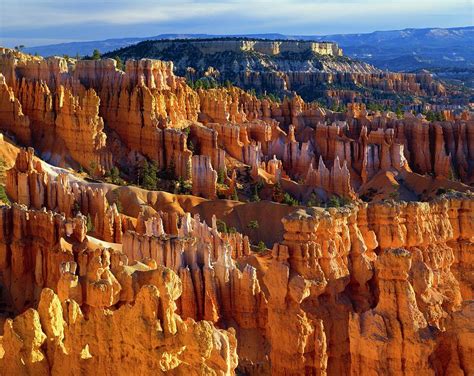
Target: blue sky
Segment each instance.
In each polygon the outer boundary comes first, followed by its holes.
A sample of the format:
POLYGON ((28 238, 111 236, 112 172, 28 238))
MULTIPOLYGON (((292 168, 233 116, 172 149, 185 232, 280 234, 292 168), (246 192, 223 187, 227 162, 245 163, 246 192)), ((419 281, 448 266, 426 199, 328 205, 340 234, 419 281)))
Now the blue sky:
POLYGON ((272 33, 303 35, 346 33, 358 33, 414 27, 444 27, 469 26, 474 24, 474 0, 468 0, 323 0, 309 1, 273 0, 231 1, 203 0, 188 1, 176 0, 84 0, 80 1, 64 0, 0 0, 0 45, 9 46, 20 44, 31 46, 69 41, 98 40, 110 38, 151 36, 164 33, 198 33, 221 34, 272 33))

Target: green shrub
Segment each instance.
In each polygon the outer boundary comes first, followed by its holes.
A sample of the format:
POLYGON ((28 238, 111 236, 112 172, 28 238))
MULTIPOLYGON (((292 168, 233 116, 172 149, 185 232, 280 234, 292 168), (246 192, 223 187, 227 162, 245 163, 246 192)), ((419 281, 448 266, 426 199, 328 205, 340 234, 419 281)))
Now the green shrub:
POLYGON ((267 248, 266 247, 265 243, 262 241, 260 241, 257 245, 255 251, 259 253, 266 251, 267 248))
POLYGON ((219 219, 218 218, 216 222, 217 226, 217 230, 222 233, 227 233, 227 224, 223 221, 219 219))
POLYGON ((9 204, 11 203, 6 193, 5 188, 3 185, 0 185, 0 201, 2 201, 4 203, 9 204))
POLYGON ((79 202, 80 201, 74 201, 73 208, 73 214, 76 215, 81 212, 81 206, 79 202))
POLYGON ((177 188, 176 193, 179 194, 191 194, 192 188, 192 184, 188 181, 184 180, 184 178, 183 177, 179 177, 177 181, 177 188))
POLYGON ((122 60, 119 56, 115 56, 114 59, 116 62, 116 68, 120 70, 124 71, 125 66, 124 65, 123 61, 122 60))
POLYGON ((339 197, 337 196, 332 196, 329 200, 327 204, 328 207, 333 207, 337 208, 341 207, 341 201, 339 197))
POLYGON ((217 230, 222 233, 229 234, 237 233, 237 231, 235 227, 228 227, 226 223, 223 221, 219 219, 218 218, 216 222, 217 226, 217 230))
POLYGON ((338 208, 349 204, 350 203, 349 199, 342 197, 338 197, 340 196, 333 195, 329 200, 327 204, 327 207, 333 207, 338 208))
POLYGON ((152 190, 156 189, 157 184, 158 180, 158 168, 157 164, 153 160, 150 164, 146 159, 138 170, 139 175, 138 176, 138 184, 145 188, 145 189, 152 190))
POLYGON ((123 185, 124 183, 123 179, 121 179, 119 170, 115 165, 111 170, 106 173, 105 176, 112 184, 123 185))
POLYGON ((101 58, 101 54, 99 50, 98 49, 94 49, 92 56, 92 60, 99 60, 101 58))
POLYGON ((218 170, 218 174, 217 183, 220 184, 224 184, 226 176, 226 173, 224 169, 220 169, 218 170))
POLYGON ((259 228, 259 224, 257 220, 253 220, 249 222, 247 226, 250 229, 257 229, 259 228))
POLYGON ((283 196, 283 201, 281 202, 290 206, 298 206, 300 202, 293 197, 287 192, 285 192, 283 196))
POLYGON ((172 160, 167 168, 160 170, 156 167, 157 173, 157 177, 161 179, 170 180, 177 180, 177 178, 175 172, 175 164, 173 160, 172 160))
POLYGON ((94 225, 91 217, 89 213, 87 216, 87 225, 86 223, 87 228, 87 232, 89 233, 94 231, 94 225))
POLYGON ((317 206, 321 206, 321 202, 318 195, 317 194, 313 192, 314 193, 311 193, 310 197, 307 202, 307 206, 312 207, 317 206))
POLYGON ((254 202, 259 202, 260 200, 258 187, 259 186, 255 185, 253 191, 253 193, 251 197, 251 201, 254 202))
POLYGON ((187 127, 183 129, 182 130, 183 133, 187 135, 185 136, 189 136, 191 131, 191 127, 187 126, 189 127, 187 127))

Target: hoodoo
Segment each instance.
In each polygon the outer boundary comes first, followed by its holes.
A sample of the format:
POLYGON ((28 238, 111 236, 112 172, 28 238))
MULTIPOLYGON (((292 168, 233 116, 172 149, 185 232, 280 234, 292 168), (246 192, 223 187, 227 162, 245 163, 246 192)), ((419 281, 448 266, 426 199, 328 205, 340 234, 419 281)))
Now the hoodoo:
POLYGON ((31 56, 16 49, 0 48, 0 375, 325 375, 474 375, 474 117, 471 111, 450 94, 453 89, 426 73, 391 73, 345 57, 336 43, 313 41, 262 40, 257 38, 148 41, 120 49, 101 59, 96 55, 84 58, 31 56), (423 114, 404 102, 410 98, 425 106, 430 96, 443 110, 423 114), (313 94, 334 101, 338 106, 312 100, 313 94))

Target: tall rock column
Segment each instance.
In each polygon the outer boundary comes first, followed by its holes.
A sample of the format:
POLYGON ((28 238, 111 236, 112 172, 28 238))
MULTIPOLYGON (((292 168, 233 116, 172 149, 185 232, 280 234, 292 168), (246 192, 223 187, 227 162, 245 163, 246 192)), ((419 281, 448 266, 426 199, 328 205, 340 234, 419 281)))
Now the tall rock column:
POLYGON ((192 159, 192 191, 193 195, 202 196, 211 199, 216 199, 217 172, 212 168, 211 161, 210 157, 206 156, 199 155, 195 155, 192 159))

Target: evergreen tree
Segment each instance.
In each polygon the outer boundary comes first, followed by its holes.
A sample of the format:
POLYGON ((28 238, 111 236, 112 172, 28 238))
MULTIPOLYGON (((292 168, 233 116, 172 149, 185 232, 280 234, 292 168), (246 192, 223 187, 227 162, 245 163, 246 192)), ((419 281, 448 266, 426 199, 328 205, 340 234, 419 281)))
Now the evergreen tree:
POLYGON ((98 49, 94 49, 92 56, 92 60, 99 60, 101 58, 101 54, 99 50, 98 49))

